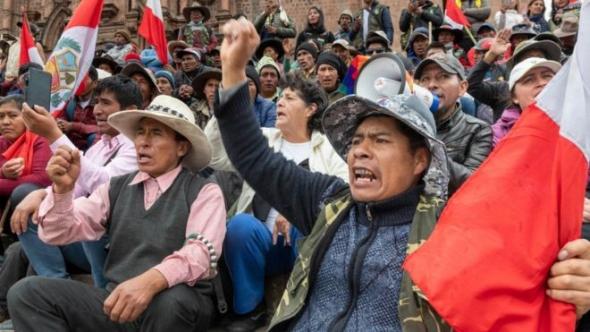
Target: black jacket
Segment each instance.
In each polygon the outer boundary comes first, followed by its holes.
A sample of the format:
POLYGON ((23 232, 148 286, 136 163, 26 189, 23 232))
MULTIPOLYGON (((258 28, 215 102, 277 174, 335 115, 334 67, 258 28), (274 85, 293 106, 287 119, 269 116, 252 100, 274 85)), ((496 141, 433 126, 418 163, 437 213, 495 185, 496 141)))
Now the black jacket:
POLYGON ((508 83, 507 81, 484 81, 486 73, 490 70, 491 66, 482 60, 471 71, 467 79, 469 85, 468 88, 468 93, 480 102, 490 106, 494 112, 494 122, 498 120, 505 109, 509 107, 511 102, 510 100, 511 96, 508 83))
POLYGON ((449 119, 437 124, 437 137, 445 143, 449 161, 450 180, 449 185, 449 193, 453 194, 471 174, 474 170, 478 168, 492 150, 492 131, 490 125, 474 117, 464 113, 458 103, 457 108, 449 119))

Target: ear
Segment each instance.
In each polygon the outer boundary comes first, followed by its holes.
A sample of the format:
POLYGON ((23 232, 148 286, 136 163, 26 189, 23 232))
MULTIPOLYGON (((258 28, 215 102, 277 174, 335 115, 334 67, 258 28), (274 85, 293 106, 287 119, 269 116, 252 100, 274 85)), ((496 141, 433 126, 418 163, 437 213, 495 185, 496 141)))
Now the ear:
POLYGON ((308 118, 310 118, 316 113, 317 109, 317 104, 313 103, 310 104, 310 105, 306 107, 305 112, 307 113, 305 113, 308 118))
POLYGON ((190 149, 190 142, 186 140, 182 140, 178 142, 177 151, 177 155, 180 159, 181 158, 188 154, 188 153, 190 149))
POLYGON ((461 80, 459 84, 459 96, 463 96, 467 91, 468 87, 468 83, 467 80, 461 80))
POLYGON ((415 152, 414 157, 414 175, 419 175, 423 173, 428 167, 430 162, 430 153, 428 149, 424 148, 420 148, 415 152))

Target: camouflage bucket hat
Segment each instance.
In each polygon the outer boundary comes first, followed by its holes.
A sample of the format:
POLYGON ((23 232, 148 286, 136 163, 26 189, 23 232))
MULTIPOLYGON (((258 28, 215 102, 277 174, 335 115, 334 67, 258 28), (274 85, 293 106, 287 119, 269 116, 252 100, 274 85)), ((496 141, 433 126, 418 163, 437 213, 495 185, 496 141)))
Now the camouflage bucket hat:
POLYGON ((445 145, 436 138, 436 124, 433 116, 424 103, 417 96, 400 94, 390 98, 381 98, 375 102, 369 99, 354 95, 347 96, 330 105, 323 116, 322 125, 326 136, 338 154, 346 161, 354 133, 363 120, 371 116, 383 115, 392 117, 411 128, 425 138, 431 154, 431 159, 429 167, 423 178, 426 185, 425 189, 426 193, 443 199, 447 199, 449 175, 445 145))

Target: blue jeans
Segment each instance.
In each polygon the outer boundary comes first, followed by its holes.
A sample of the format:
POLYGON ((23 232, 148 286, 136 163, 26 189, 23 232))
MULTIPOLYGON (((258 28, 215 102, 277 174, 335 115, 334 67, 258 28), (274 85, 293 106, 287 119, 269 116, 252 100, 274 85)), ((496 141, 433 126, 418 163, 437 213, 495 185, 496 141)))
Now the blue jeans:
POLYGON ((272 245, 272 234, 264 223, 249 214, 238 214, 229 221, 224 246, 224 257, 232 279, 234 295, 234 311, 238 314, 243 314, 251 312, 262 302, 264 294, 264 283, 265 277, 289 273, 292 269, 297 256, 296 240, 301 235, 293 226, 291 230, 291 246, 283 246, 283 237, 280 237, 276 245, 272 245))
POLYGON ((63 246, 56 246, 47 244, 40 240, 38 236, 38 226, 32 223, 31 219, 29 219, 27 230, 19 236, 21 245, 27 256, 32 267, 39 276, 62 278, 70 278, 66 268, 66 262, 71 264, 84 271, 91 272, 95 285, 100 288, 104 288, 107 283, 103 273, 104 262, 107 254, 105 246, 108 241, 106 236, 97 241, 85 242, 78 242, 63 246))

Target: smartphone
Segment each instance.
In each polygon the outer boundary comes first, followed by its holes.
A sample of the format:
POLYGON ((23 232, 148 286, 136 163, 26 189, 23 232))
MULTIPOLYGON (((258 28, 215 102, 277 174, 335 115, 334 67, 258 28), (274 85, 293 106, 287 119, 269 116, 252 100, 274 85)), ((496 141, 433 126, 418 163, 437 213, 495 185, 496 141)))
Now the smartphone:
POLYGON ((50 109, 50 97, 51 81, 52 77, 49 73, 39 69, 30 68, 25 79, 25 101, 30 106, 38 105, 43 107, 49 111, 50 109))

